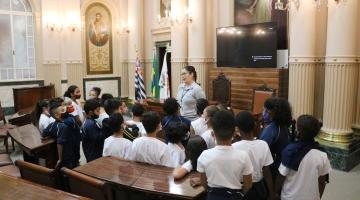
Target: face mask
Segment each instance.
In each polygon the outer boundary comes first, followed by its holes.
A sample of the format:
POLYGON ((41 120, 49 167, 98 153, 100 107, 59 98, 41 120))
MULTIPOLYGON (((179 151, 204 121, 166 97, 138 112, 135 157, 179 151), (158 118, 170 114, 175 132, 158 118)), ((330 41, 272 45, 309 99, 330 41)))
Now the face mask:
POLYGON ((80 99, 81 97, 81 95, 75 95, 76 100, 77 99, 80 99))
POLYGON ((99 118, 99 115, 94 114, 90 117, 93 119, 94 119, 94 120, 99 118))
POLYGON ((262 118, 263 122, 268 123, 272 121, 269 114, 269 110, 265 108, 262 114, 262 118))

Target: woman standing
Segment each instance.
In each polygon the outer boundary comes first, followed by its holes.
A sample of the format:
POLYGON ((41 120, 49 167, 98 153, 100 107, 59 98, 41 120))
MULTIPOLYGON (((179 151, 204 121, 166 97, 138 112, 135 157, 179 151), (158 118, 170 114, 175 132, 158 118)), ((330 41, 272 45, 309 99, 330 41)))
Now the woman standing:
POLYGON ((197 74, 194 67, 192 66, 187 66, 182 69, 181 76, 183 83, 182 82, 178 88, 177 94, 177 98, 176 98, 180 106, 180 112, 182 116, 192 121, 198 118, 199 116, 197 115, 196 106, 196 100, 202 98, 206 98, 205 94, 201 87, 196 82, 197 74))

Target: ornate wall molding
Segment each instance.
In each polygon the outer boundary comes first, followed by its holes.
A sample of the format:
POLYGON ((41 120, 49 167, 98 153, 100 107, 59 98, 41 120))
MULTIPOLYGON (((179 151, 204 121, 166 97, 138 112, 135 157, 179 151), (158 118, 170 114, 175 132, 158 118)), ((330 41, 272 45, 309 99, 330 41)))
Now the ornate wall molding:
POLYGON ((43 60, 43 65, 48 65, 61 64, 61 60, 43 60))
POLYGON ((289 56, 289 63, 314 63, 325 62, 325 57, 321 56, 289 56))

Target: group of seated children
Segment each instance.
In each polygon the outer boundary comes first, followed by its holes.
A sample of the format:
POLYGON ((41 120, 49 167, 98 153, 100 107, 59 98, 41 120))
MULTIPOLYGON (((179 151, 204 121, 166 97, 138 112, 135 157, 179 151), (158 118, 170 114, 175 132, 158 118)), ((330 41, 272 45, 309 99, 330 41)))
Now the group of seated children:
POLYGON ((166 115, 162 121, 157 111, 144 112, 144 107, 140 104, 134 104, 132 108, 133 115, 132 119, 124 120, 124 114, 127 110, 125 103, 104 94, 102 98, 97 97, 86 101, 84 107, 86 117, 79 126, 77 115, 69 114, 75 112, 70 103, 66 104, 61 98, 56 98, 49 101, 40 102, 38 106, 41 130, 44 137, 52 137, 57 139, 59 160, 56 167, 65 166, 69 168, 73 168, 79 165, 80 153, 80 142, 82 141, 83 149, 87 163, 102 156, 113 156, 123 159, 170 167, 174 167, 173 177, 178 180, 193 171, 199 172, 202 178, 190 180, 193 187, 201 184, 207 188, 207 199, 280 199, 320 199, 325 187, 331 168, 326 153, 314 139, 320 130, 321 124, 317 119, 309 115, 302 115, 297 120, 297 133, 294 141, 290 138, 289 127, 291 120, 291 107, 286 100, 278 98, 269 98, 264 105, 263 119, 268 125, 263 130, 258 140, 254 136, 256 122, 252 114, 246 111, 242 111, 235 116, 225 108, 208 104, 206 99, 197 99, 197 106, 199 118, 191 122, 179 114, 179 106, 175 99, 170 98, 165 101, 163 107, 166 115), (137 126, 138 135, 128 135, 129 127, 137 126), (234 143, 235 126, 241 134, 241 140, 234 143), (156 137, 161 130, 165 133, 165 141, 156 137), (100 122, 98 116, 103 116, 100 122))

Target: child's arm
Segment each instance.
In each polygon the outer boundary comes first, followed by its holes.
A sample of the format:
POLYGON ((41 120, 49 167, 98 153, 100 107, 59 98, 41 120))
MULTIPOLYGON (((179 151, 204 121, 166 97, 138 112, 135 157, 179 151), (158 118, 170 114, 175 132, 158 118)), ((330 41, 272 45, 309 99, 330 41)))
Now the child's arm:
POLYGON ((174 169, 173 172, 174 179, 180 179, 184 177, 184 176, 188 174, 188 171, 183 167, 178 167, 174 169))
POLYGON ((326 184, 326 180, 328 175, 329 174, 321 176, 318 178, 318 184, 319 188, 320 198, 322 197, 326 184))
POLYGON ((280 174, 279 173, 276 179, 275 190, 275 194, 276 196, 281 194, 281 189, 282 191, 283 184, 285 180, 286 176, 284 176, 280 174))
POLYGON ((269 166, 264 166, 263 169, 263 175, 269 191, 269 195, 270 199, 274 199, 274 188, 272 176, 270 171, 269 166))
POLYGON ((56 164, 55 169, 60 169, 62 162, 63 145, 61 144, 57 144, 58 158, 58 160, 56 164))
POLYGON ((248 174, 250 175, 243 175, 243 186, 242 188, 244 193, 248 192, 251 188, 252 186, 252 174, 248 174))

